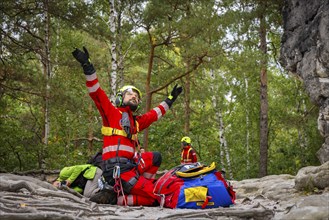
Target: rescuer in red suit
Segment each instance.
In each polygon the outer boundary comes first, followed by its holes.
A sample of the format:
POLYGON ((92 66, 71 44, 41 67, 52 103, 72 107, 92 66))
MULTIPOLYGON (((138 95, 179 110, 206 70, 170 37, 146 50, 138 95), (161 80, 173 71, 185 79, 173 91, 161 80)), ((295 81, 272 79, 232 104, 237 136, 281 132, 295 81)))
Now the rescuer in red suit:
POLYGON ((169 96, 156 107, 144 114, 135 116, 134 113, 139 109, 142 95, 139 89, 131 85, 127 85, 121 88, 116 95, 115 107, 111 102, 101 87, 98 81, 95 69, 90 61, 87 49, 83 47, 84 52, 76 48, 72 53, 75 58, 82 66, 86 79, 86 84, 90 96, 97 107, 102 117, 103 150, 102 155, 105 165, 103 173, 104 186, 102 190, 89 200, 99 203, 126 205, 155 205, 157 196, 153 192, 155 175, 161 163, 161 154, 158 152, 146 152, 141 154, 137 153, 138 144, 137 133, 148 127, 154 122, 160 119, 172 105, 178 96, 182 91, 182 87, 175 86, 169 96))
POLYGON ((185 164, 198 162, 197 161, 197 156, 195 151, 191 146, 191 138, 186 136, 181 139, 181 145, 182 149, 181 154, 181 164, 185 164))

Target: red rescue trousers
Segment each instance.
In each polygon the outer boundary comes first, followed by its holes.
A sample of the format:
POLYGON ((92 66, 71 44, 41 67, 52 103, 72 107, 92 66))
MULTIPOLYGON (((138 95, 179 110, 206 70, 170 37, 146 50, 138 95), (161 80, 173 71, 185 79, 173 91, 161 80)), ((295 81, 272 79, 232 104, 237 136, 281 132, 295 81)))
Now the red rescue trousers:
POLYGON ((157 196, 153 193, 154 187, 154 183, 156 179, 156 173, 161 163, 161 154, 158 152, 146 152, 141 154, 141 158, 136 157, 136 163, 138 163, 138 167, 126 172, 122 173, 120 177, 123 181, 128 182, 136 177, 137 181, 133 187, 128 195, 119 195, 117 205, 124 205, 137 206, 141 205, 146 206, 153 206, 157 204, 157 196))

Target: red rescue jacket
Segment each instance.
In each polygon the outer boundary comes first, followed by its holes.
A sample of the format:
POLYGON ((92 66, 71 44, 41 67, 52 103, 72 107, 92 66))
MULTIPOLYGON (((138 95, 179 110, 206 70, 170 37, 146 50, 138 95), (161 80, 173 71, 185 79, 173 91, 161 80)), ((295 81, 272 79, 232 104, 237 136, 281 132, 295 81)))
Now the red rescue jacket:
POLYGON ((187 146, 183 148, 181 152, 181 164, 192 163, 193 163, 197 162, 197 158, 195 150, 190 146, 187 146))
POLYGON ((121 107, 115 107, 111 102, 104 91, 102 90, 98 81, 96 73, 90 75, 86 75, 87 80, 86 85, 88 89, 90 97, 92 98, 98 109, 102 118, 103 128, 102 127, 103 139, 103 155, 102 153, 103 160, 107 160, 116 156, 131 159, 134 157, 137 144, 137 138, 136 140, 137 133, 143 130, 148 127, 154 122, 160 119, 166 112, 169 108, 168 104, 163 101, 159 105, 148 112, 144 114, 133 117, 133 112, 131 111, 129 106, 121 107), (120 124, 123 112, 127 112, 129 116, 130 122, 131 132, 133 135, 132 139, 122 135, 126 134, 120 124))

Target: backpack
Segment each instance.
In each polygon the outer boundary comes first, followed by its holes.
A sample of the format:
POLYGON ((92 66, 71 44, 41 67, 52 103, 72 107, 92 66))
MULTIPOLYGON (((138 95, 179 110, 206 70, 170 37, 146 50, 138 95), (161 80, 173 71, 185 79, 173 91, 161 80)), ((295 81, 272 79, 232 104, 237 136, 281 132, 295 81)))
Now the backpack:
POLYGON ((104 162, 102 158, 102 153, 103 152, 99 151, 97 153, 90 158, 87 162, 87 164, 91 164, 95 166, 96 166, 102 170, 104 170, 105 166, 104 162))
POLYGON ((155 184, 154 193, 159 196, 158 202, 159 202, 161 206, 169 208, 182 208, 199 209, 223 207, 228 207, 234 204, 235 198, 235 192, 230 184, 226 181, 221 172, 217 171, 214 162, 210 166, 206 166, 199 163, 193 163, 191 164, 186 164, 177 166, 166 173, 157 180, 155 184))
POLYGON ((78 176, 71 184, 70 186, 71 188, 80 187, 78 188, 82 189, 82 193, 80 194, 83 194, 84 189, 88 180, 88 179, 84 177, 84 173, 90 168, 88 167, 84 169, 78 176))

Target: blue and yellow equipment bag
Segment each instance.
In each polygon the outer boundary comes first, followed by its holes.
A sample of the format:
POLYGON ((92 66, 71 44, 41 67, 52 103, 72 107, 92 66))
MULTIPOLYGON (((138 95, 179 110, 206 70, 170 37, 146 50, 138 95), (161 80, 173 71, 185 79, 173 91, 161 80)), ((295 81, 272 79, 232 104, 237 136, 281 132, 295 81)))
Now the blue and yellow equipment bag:
POLYGON ((192 163, 194 164, 181 165, 169 171, 157 180, 155 187, 154 193, 159 195, 159 204, 168 208, 182 208, 199 209, 223 207, 228 207, 234 204, 235 197, 235 193, 232 186, 226 181, 221 172, 217 171, 214 162, 209 166, 205 166, 198 163, 192 163))

